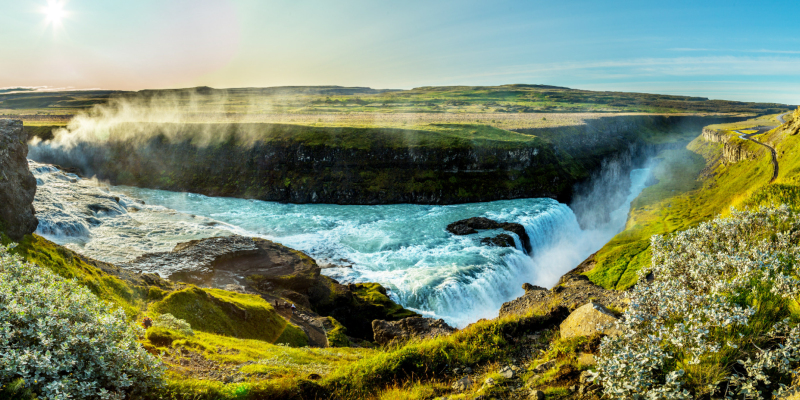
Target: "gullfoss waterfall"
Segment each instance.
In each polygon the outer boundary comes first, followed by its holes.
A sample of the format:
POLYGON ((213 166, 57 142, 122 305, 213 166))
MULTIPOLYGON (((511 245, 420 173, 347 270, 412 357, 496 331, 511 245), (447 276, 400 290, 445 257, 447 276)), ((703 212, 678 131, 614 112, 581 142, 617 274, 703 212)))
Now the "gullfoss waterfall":
POLYGON ((178 243, 190 240, 235 234, 265 238, 304 252, 324 267, 323 273, 342 282, 377 282, 387 287, 395 301, 426 316, 442 318, 454 326, 464 326, 481 318, 494 318, 502 304, 522 294, 521 284, 526 282, 545 287, 552 287, 563 274, 574 267, 624 228, 630 203, 645 186, 649 169, 636 169, 631 172, 631 186, 626 200, 612 213, 607 223, 583 230, 571 208, 552 199, 522 199, 443 206, 403 204, 367 206, 317 204, 286 204, 234 198, 214 198, 195 194, 107 185, 60 171, 54 167, 30 161, 38 185, 35 205, 40 222, 37 233, 86 255, 104 261, 119 263, 149 252, 169 251, 178 243), (481 245, 481 239, 497 235, 501 231, 483 231, 473 235, 455 236, 444 230, 448 223, 476 216, 523 224, 531 241, 531 252, 527 253, 515 234, 508 232, 515 240, 516 248, 481 245))

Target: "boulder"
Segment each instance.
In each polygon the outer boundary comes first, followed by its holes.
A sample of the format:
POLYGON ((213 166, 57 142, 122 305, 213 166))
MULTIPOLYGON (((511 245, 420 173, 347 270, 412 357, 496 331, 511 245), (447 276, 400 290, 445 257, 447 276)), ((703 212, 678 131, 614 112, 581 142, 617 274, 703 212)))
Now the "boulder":
POLYGON ((540 390, 532 390, 529 395, 529 398, 533 400, 544 400, 546 397, 544 393, 540 390))
POLYGON ((522 287, 525 291, 525 293, 527 293, 533 291, 546 291, 548 290, 544 288, 536 285, 533 285, 529 283, 523 283, 522 287))
MULTIPOLYGON (((523 225, 516 223, 500 222, 484 217, 475 217, 467 219, 461 220, 449 224, 446 229, 450 232, 456 235, 465 235, 477 233, 479 230, 502 229, 517 234, 526 251, 531 252, 530 239, 523 225)), ((495 244, 493 240, 497 238, 492 238, 489 243, 495 244)), ((513 238, 510 245, 513 246, 513 238)))
POLYGON ((595 334, 600 333, 607 335, 617 335, 619 332, 615 325, 617 318, 613 313, 601 305, 591 302, 578 308, 574 311, 561 323, 560 328, 561 338, 569 338, 581 336, 591 336, 595 334))
POLYGON ((485 245, 503 247, 516 247, 515 242, 513 238, 509 235, 505 234, 501 234, 494 237, 488 237, 481 239, 481 243, 485 245))
POLYGON ((473 384, 472 380, 467 376, 460 379, 453 384, 452 387, 455 391, 457 391, 461 392, 467 390, 471 388, 473 384))
POLYGON ((516 375, 515 371, 509 366, 507 366, 502 368, 499 372, 500 375, 506 379, 511 379, 515 377, 516 375))
POLYGON ((382 345, 395 340, 403 341, 413 337, 424 338, 429 338, 454 333, 456 329, 448 325, 441 319, 436 320, 431 318, 413 317, 409 317, 398 321, 390 322, 382 320, 373 320, 372 325, 375 342, 382 345))
POLYGON ((303 309, 334 318, 346 328, 349 336, 364 340, 373 340, 372 321, 377 319, 394 321, 417 315, 392 301, 385 288, 376 283, 363 283, 343 285, 328 277, 320 274, 321 269, 314 260, 301 252, 267 240, 233 235, 191 241, 178 244, 172 251, 146 254, 120 265, 127 270, 158 273, 174 281, 190 283, 203 287, 228 288, 243 292, 259 294, 269 299, 278 298, 287 300, 303 309))
POLYGON ((36 188, 36 180, 28 167, 27 156, 28 152, 27 143, 27 135, 24 131, 22 121, 2 119, 0 123, 0 206, 0 230, 14 240, 19 240, 36 230, 38 223, 33 205, 36 188))
POLYGON ((579 353, 577 359, 578 364, 584 365, 587 366, 593 366, 597 364, 596 358, 593 354, 589 353, 579 353))
POLYGON ((261 286, 277 286, 304 294, 315 283, 320 274, 320 269, 313 259, 297 251, 267 240, 233 235, 191 241, 178 244, 172 251, 145 254, 129 262, 120 265, 124 268, 167 275, 170 280, 186 282, 202 286, 223 288, 232 284, 258 292, 261 286))

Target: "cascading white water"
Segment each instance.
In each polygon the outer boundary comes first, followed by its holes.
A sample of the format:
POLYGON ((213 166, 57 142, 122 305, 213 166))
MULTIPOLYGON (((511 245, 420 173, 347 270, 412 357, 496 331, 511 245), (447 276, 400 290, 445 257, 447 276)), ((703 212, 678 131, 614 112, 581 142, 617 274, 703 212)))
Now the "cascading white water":
POLYGON ((40 220, 39 233, 88 256, 111 262, 123 261, 147 252, 171 250, 177 243, 193 239, 234 234, 263 237, 305 252, 327 267, 323 273, 343 282, 379 282, 391 290, 391 296, 402 305, 428 316, 443 318, 450 324, 463 326, 478 319, 495 317, 502 303, 522 294, 521 284, 525 282, 547 287, 610 239, 624 227, 630 203, 642 189, 647 176, 646 170, 634 170, 631 175, 633 185, 627 200, 613 215, 608 225, 591 230, 582 230, 570 208, 551 199, 524 199, 444 206, 414 205, 349 206, 316 204, 295 205, 231 198, 215 198, 192 194, 126 187, 106 187, 94 181, 63 173, 53 167, 30 162, 39 185, 34 205, 40 220), (480 243, 480 239, 501 232, 488 231, 466 236, 454 236, 445 230, 446 225, 454 221, 476 216, 523 224, 531 240, 532 255, 526 254, 517 236, 513 235, 518 248, 489 247, 480 243))

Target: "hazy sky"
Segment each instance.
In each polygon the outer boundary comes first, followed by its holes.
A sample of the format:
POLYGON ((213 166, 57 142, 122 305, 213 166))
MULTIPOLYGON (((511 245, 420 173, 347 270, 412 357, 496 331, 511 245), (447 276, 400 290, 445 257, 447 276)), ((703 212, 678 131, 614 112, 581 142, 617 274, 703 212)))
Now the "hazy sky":
POLYGON ((65 17, 59 22, 50 21, 42 11, 49 0, 0 0, 0 87, 33 86, 84 88, 135 89, 200 86, 227 87, 330 84, 382 88, 408 88, 430 85, 488 85, 512 83, 540 83, 596 90, 614 90, 695 95, 723 99, 800 104, 800 1, 674 1, 558 1, 457 1, 209 0, 64 0, 65 17))

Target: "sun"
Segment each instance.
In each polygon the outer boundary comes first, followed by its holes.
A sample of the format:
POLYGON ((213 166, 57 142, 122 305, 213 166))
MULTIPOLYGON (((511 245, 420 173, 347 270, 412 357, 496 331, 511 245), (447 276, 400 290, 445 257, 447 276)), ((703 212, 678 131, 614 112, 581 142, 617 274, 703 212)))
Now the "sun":
POLYGON ((66 17, 67 13, 64 9, 64 0, 49 0, 46 6, 42 7, 41 11, 45 16, 47 24, 51 24, 56 27, 60 26, 62 21, 66 17))

